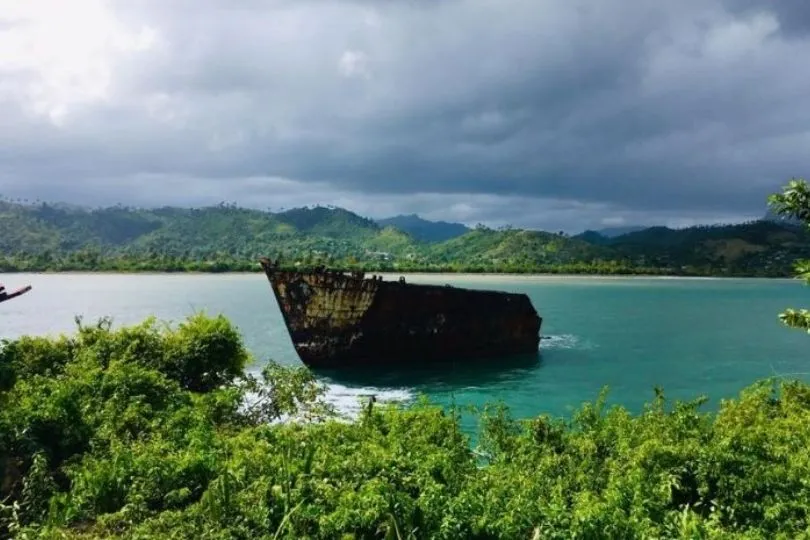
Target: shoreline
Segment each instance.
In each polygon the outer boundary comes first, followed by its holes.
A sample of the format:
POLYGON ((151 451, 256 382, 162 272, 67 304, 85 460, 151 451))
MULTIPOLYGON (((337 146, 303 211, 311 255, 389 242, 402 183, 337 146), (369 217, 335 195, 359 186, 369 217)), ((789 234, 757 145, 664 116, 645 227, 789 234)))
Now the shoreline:
MULTIPOLYGON (((480 272, 433 272, 417 271, 395 272, 387 271, 383 272, 365 271, 367 276, 376 274, 387 280, 394 280, 402 276, 419 280, 442 277, 467 279, 471 278, 492 279, 511 279, 528 280, 532 279, 555 280, 590 279, 613 280, 631 279, 680 280, 788 280, 793 281, 798 278, 787 276, 714 276, 710 275, 704 276, 669 274, 612 274, 582 273, 480 272)), ((4 272, 0 271, 0 275, 77 276, 105 275, 110 276, 178 276, 244 276, 255 275, 264 276, 263 271, 225 271, 221 272, 199 271, 155 271, 149 270, 139 271, 101 270, 67 270, 63 271, 26 271, 4 272)))

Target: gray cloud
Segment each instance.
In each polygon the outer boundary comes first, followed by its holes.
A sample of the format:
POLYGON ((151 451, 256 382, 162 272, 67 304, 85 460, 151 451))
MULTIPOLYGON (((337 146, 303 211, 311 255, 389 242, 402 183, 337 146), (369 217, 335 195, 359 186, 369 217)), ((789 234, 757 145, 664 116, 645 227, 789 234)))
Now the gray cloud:
POLYGON ((106 11, 75 9, 45 46, 43 54, 22 56, 20 43, 35 38, 36 23, 21 26, 19 13, 0 20, 0 175, 0 191, 54 200, 136 200, 141 204, 203 204, 225 199, 251 205, 283 206, 275 202, 317 203, 319 198, 337 199, 359 211, 414 211, 437 218, 569 229, 605 221, 685 223, 746 218, 764 213, 765 196, 794 175, 806 174, 810 131, 810 87, 808 19, 804 3, 745 0, 687 0, 669 5, 638 0, 591 2, 576 0, 487 2, 483 0, 429 2, 337 0, 125 2, 118 0, 106 11))
POLYGON ((776 1, 762 0, 726 0, 725 4, 733 13, 740 14, 771 13, 777 16, 782 33, 788 35, 801 35, 810 32, 810 4, 803 0, 780 0, 776 1))

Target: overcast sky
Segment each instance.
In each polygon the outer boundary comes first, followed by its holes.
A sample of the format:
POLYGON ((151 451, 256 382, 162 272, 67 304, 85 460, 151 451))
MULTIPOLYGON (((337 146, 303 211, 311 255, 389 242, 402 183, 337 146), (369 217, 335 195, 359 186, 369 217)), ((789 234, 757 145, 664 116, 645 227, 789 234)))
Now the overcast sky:
POLYGON ((415 212, 428 218, 570 231, 626 224, 688 225, 697 222, 736 221, 764 215, 767 195, 795 176, 810 176, 810 0, 273 0, 51 0, 0 0, 0 193, 7 196, 96 205, 204 205, 226 200, 245 206, 274 209, 312 204, 335 204, 372 217, 415 212))

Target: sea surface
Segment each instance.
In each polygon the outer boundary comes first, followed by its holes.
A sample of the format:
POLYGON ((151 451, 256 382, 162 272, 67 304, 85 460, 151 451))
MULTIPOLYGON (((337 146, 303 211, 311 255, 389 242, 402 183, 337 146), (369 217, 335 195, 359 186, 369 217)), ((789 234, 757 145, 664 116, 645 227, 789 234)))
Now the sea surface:
MULTIPOLYGON (((594 400, 604 386, 609 387, 608 402, 637 410, 653 397, 656 384, 671 398, 692 399, 705 394, 709 411, 759 378, 775 375, 810 379, 810 335, 782 326, 777 314, 787 307, 810 307, 810 288, 795 280, 505 276, 409 275, 407 280, 528 293, 543 320, 541 345, 536 356, 468 365, 458 363, 431 370, 318 373, 329 386, 329 400, 345 412, 357 411, 362 397, 374 393, 379 401, 408 401, 422 394, 439 403, 480 406, 502 400, 518 418, 545 413, 568 416, 585 401, 594 400)), ((11 338, 24 334, 73 333, 76 315, 88 322, 110 315, 116 325, 136 323, 151 315, 175 324, 196 311, 226 315, 237 325, 256 361, 252 369, 258 371, 268 358, 287 364, 300 365, 264 274, 189 275, 41 274, 5 274, 0 279, 9 290, 30 283, 34 289, 21 297, 0 305, 0 337, 11 338)))

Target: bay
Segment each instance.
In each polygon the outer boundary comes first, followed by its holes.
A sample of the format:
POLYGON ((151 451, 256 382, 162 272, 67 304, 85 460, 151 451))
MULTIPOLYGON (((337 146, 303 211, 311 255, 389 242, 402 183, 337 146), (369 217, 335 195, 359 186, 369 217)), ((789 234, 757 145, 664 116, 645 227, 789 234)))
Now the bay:
MULTIPOLYGON (((479 405, 502 400, 518 418, 541 414, 568 415, 584 401, 593 401, 605 385, 609 387, 608 402, 621 404, 635 411, 654 397, 653 388, 660 385, 669 398, 692 399, 706 394, 709 410, 758 379, 776 375, 807 379, 810 374, 810 336, 780 324, 777 314, 786 308, 810 306, 810 288, 795 280, 509 276, 407 275, 409 281, 527 293, 544 320, 539 355, 517 359, 497 359, 482 365, 457 363, 435 369, 409 372, 375 371, 318 374, 329 386, 329 399, 345 412, 357 411, 361 396, 374 393, 379 400, 409 400, 422 394, 442 404, 479 405)), ((2 280, 9 290, 30 283, 34 290, 0 306, 0 337, 12 338, 25 334, 73 333, 75 315, 89 323, 109 315, 116 325, 136 323, 151 315, 175 324, 196 311, 227 316, 239 329, 249 350, 257 359, 251 369, 257 372, 268 358, 290 365, 300 365, 265 276, 259 274, 191 275, 183 274, 4 274, 2 280)))

